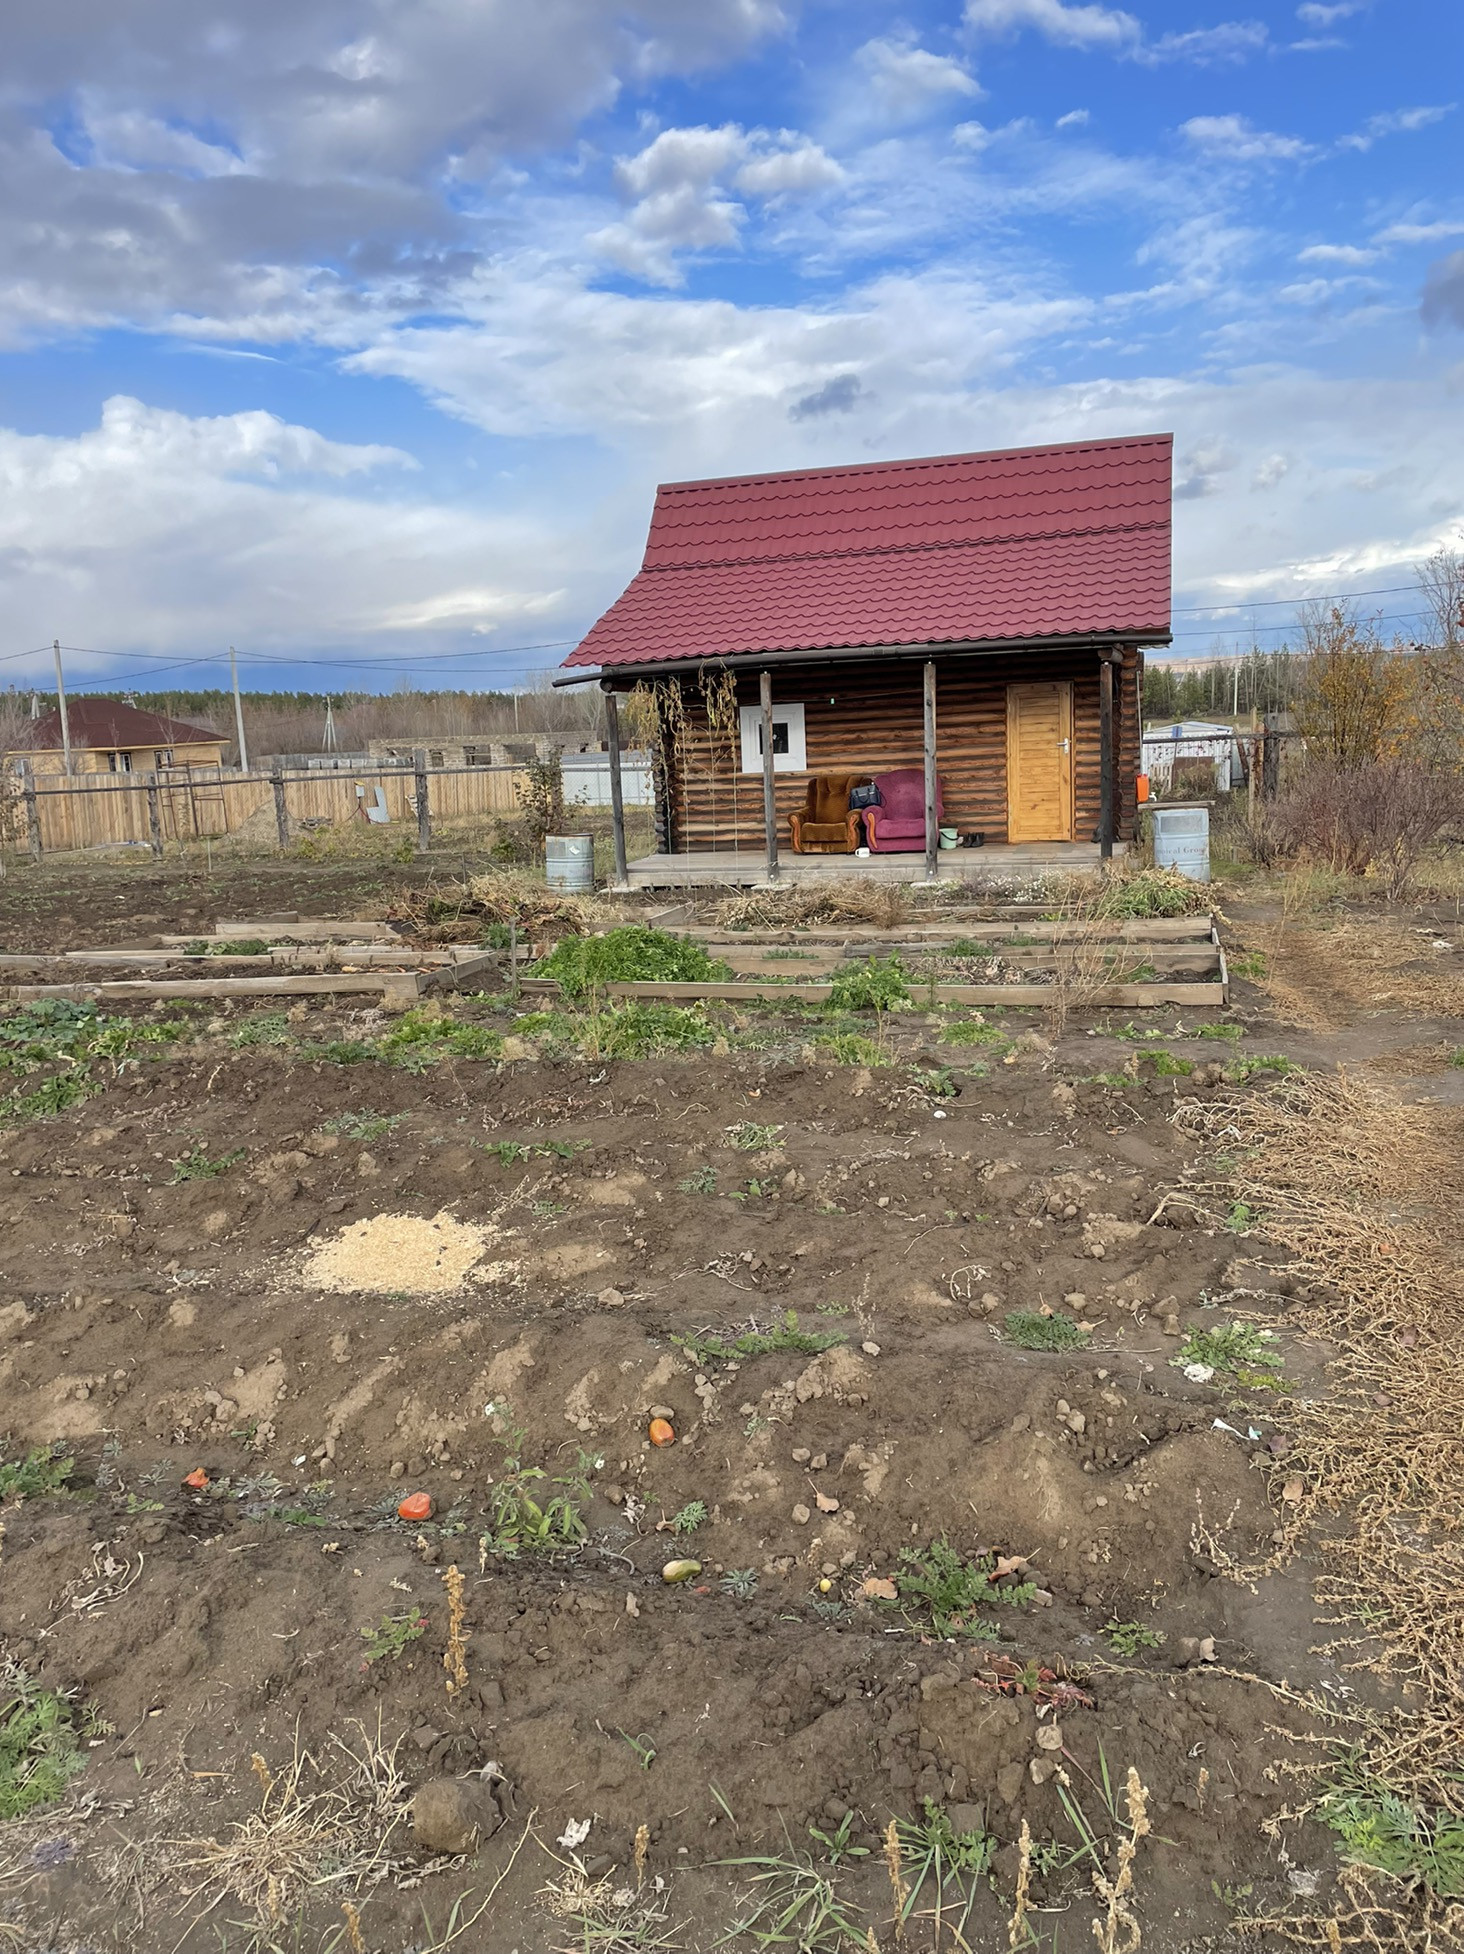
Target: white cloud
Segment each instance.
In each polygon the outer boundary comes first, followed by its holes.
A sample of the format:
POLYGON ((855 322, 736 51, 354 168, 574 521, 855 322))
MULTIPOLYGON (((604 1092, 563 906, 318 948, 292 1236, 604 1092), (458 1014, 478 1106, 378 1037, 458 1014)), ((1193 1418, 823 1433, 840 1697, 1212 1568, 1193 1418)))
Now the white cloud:
POLYGON ((1452 113, 1456 105, 1433 105, 1380 113, 1369 118, 1361 131, 1340 137, 1337 147, 1366 153, 1381 137, 1401 133, 1411 133, 1439 122, 1452 113))
POLYGON ((1263 24, 1255 21, 1226 22, 1211 28, 1167 33, 1154 42, 1145 42, 1134 50, 1134 58, 1148 65, 1158 65, 1168 62, 1191 61, 1201 65, 1241 62, 1269 46, 1269 32, 1263 24))
POLYGON ((1379 255, 1378 250, 1351 245, 1318 244, 1304 248, 1298 254, 1298 262, 1310 264, 1332 264, 1351 267, 1361 267, 1375 262, 1379 255))
POLYGON ((1370 4, 1370 0, 1305 0, 1296 10, 1297 16, 1305 25, 1322 30, 1326 30, 1341 21, 1363 12, 1370 4))
POLYGON ((1091 119, 1090 112, 1086 109, 1078 109, 1068 112, 1056 120, 1055 126, 1059 129, 1077 128, 1087 126, 1091 119))
POLYGON ((1150 41, 1141 22, 1129 12, 1084 0, 965 0, 965 19, 971 30, 996 37, 1012 35, 1025 29, 1034 30, 1054 45, 1089 50, 1106 51, 1150 65, 1186 61, 1203 65, 1244 60, 1270 45, 1266 25, 1252 20, 1221 23, 1213 27, 1166 33, 1150 41))
MULTIPOLYGON (((375 477, 415 466, 408 455, 390 447, 344 444, 262 412, 195 418, 118 396, 106 401, 98 425, 76 436, 36 436, 0 429, 0 596, 12 630, 40 643, 58 631, 72 642, 109 648, 122 641, 161 649, 222 650, 221 635, 253 649, 304 644, 355 644, 377 632, 491 631, 521 618, 541 624, 567 580, 553 522, 533 523, 517 513, 492 516, 378 490, 375 477)), ((88 663, 78 658, 72 675, 84 678, 88 663)))
POLYGON ((616 163, 615 180, 632 207, 624 220, 594 232, 590 244, 625 270, 652 283, 671 285, 681 282, 677 252, 737 247, 748 218, 747 208, 730 193, 729 186, 765 203, 833 188, 844 179, 840 166, 815 144, 790 132, 747 131, 735 124, 664 130, 641 152, 616 163))
POLYGON ((772 151, 755 157, 741 166, 735 176, 736 186, 755 197, 766 201, 835 188, 845 180, 845 171, 815 143, 805 142, 790 148, 772 151))
POLYGON ((246 161, 227 145, 207 141, 191 130, 137 109, 105 110, 83 102, 81 121, 98 167, 133 172, 154 170, 206 178, 240 174, 248 169, 246 161))
POLYGON ((1192 117, 1182 124, 1180 132, 1194 145, 1210 156, 1240 163, 1264 163, 1298 160, 1310 154, 1310 145, 1300 139, 1257 129, 1243 116, 1235 114, 1192 117))
POLYGON ((887 119, 903 121, 919 117, 953 100, 978 98, 984 91, 963 64, 947 56, 935 54, 905 39, 881 38, 866 42, 855 55, 876 105, 887 119))
POLYGON ((973 30, 995 36, 1008 35, 1030 28, 1055 44, 1083 48, 1127 50, 1143 39, 1141 22, 1127 12, 1097 4, 1069 4, 1067 0, 965 0, 965 20, 973 30))
POLYGON ((1395 244, 1410 245, 1438 242, 1464 233, 1464 219, 1445 219, 1425 222, 1397 221, 1379 230, 1375 235, 1375 241, 1381 245, 1395 244))

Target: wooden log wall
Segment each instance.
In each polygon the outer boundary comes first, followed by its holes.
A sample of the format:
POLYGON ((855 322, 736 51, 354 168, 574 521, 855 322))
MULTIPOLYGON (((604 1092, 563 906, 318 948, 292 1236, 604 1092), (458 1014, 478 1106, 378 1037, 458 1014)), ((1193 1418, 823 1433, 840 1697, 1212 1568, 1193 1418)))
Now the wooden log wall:
MULTIPOLYGON (((1098 670, 1095 653, 1033 652, 1012 655, 937 659, 937 769, 943 795, 943 825, 981 832, 994 844, 1007 840, 1006 689, 1008 684, 1068 680, 1073 683, 1075 840, 1091 841, 1097 827, 1100 795, 1098 670)), ((922 660, 773 669, 773 699, 804 705, 807 772, 775 777, 780 847, 789 845, 788 815, 804 804, 808 778, 813 773, 858 772, 870 775, 923 764, 922 660)), ((684 681, 685 735, 672 759, 666 794, 670 852, 762 849, 762 774, 742 772, 738 734, 713 739, 695 676, 684 681)), ((1136 830, 1136 773, 1141 752, 1138 652, 1127 648, 1116 676, 1115 834, 1128 841, 1136 830)), ((738 678, 738 706, 757 703, 756 674, 738 678)))

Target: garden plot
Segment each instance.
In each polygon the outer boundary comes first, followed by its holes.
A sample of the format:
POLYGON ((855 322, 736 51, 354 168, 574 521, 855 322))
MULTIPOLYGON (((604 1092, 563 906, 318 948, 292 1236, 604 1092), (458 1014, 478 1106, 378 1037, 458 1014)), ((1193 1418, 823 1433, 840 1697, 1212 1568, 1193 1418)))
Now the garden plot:
POLYGON ((1402 1158, 1375 1161, 1377 1216, 1336 1288, 1296 1162, 1372 1158, 1385 1101, 1335 1102, 1236 1016, 946 1007, 862 952, 840 1001, 613 999, 582 969, 562 1002, 498 993, 386 1013, 353 1000, 119 1012, 61 999, 0 1017, 0 1404, 6 1714, 1 1739, 0 1915, 20 1945, 180 1950, 793 1946, 911 1951, 1107 1945, 1197 1949, 1250 1920, 1304 1944, 1452 1930, 1447 1640, 1421 1661, 1415 1606, 1319 1632, 1318 1576, 1332 1608, 1372 1607, 1352 1572, 1387 1539, 1396 1583, 1446 1569, 1448 1533, 1424 1556, 1410 1489, 1445 1453, 1415 1446, 1407 1352, 1454 1336, 1442 1239, 1428 1250, 1438 1313, 1419 1319, 1402 1302, 1424 1265, 1397 1264, 1383 1370, 1347 1371, 1347 1415, 1385 1416, 1413 1466, 1355 1547, 1329 1500, 1371 1495, 1356 1450, 1328 1451, 1334 1363, 1351 1364, 1361 1282, 1421 1196, 1407 1172, 1447 1178, 1449 1134, 1408 1125, 1402 1158), (1323 1637, 1357 1632, 1385 1659, 1370 1668, 1323 1637), (1357 1885, 1386 1852, 1411 1888, 1357 1885))

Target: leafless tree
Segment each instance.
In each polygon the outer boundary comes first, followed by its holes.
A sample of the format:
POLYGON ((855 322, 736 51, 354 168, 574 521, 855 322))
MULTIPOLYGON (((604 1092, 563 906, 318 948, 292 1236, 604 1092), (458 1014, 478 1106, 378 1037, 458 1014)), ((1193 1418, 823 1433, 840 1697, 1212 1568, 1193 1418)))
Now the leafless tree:
POLYGON ((1442 546, 1418 567, 1416 574, 1427 612, 1430 645, 1450 651, 1464 649, 1464 538, 1459 546, 1442 546))

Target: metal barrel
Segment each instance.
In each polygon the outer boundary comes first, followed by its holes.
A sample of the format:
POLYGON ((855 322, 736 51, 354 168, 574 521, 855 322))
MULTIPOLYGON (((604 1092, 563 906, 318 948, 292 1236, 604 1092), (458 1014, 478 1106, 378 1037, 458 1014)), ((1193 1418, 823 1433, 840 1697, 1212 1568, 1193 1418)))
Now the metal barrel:
POLYGON ((1154 859, 1156 866, 1172 868, 1189 879, 1202 882, 1210 881, 1209 812, 1205 807, 1165 809, 1150 803, 1153 826, 1154 859))
POLYGON ((546 881, 550 887, 569 892, 592 892, 594 887, 593 841, 590 836, 551 836, 545 839, 546 881))

